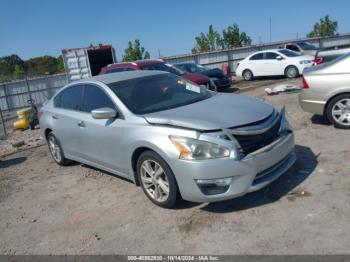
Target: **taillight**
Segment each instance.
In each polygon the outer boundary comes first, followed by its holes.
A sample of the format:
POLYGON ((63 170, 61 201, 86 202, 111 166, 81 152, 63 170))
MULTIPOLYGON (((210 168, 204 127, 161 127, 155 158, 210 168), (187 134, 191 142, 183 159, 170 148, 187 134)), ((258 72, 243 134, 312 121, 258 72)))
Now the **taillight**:
POLYGON ((303 89, 308 89, 309 87, 309 86, 304 77, 302 77, 302 85, 303 89))
POLYGON ((315 57, 314 63, 318 65, 323 63, 324 62, 324 58, 322 57, 317 57, 316 59, 315 57))

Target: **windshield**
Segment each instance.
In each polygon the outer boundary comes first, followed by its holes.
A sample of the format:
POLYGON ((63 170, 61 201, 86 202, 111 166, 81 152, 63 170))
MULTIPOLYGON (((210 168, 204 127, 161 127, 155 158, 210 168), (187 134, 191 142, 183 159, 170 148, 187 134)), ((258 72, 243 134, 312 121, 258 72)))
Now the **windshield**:
POLYGON ((159 75, 150 76, 112 83, 108 85, 112 90, 126 106, 131 111, 136 114, 144 114, 161 111, 178 107, 204 100, 216 94, 206 89, 207 88, 202 87, 171 74, 161 74, 159 75))
POLYGON ((180 69, 168 64, 162 63, 157 63, 155 64, 145 65, 141 67, 143 71, 144 70, 156 70, 163 71, 175 74, 179 76, 180 76, 186 73, 180 69))
POLYGON ((300 56, 302 55, 298 53, 287 49, 280 49, 282 50, 278 50, 278 52, 283 54, 284 55, 288 57, 295 57, 300 56))
POLYGON ((317 48, 313 45, 309 43, 305 42, 299 42, 298 45, 304 50, 317 50, 317 48))

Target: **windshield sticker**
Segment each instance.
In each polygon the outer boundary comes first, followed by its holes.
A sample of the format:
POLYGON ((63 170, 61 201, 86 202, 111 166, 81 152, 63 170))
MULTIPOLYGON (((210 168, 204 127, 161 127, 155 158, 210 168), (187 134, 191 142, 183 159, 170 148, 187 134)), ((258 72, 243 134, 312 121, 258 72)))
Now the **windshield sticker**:
POLYGON ((200 87, 189 83, 186 83, 186 89, 197 93, 200 93, 200 87))

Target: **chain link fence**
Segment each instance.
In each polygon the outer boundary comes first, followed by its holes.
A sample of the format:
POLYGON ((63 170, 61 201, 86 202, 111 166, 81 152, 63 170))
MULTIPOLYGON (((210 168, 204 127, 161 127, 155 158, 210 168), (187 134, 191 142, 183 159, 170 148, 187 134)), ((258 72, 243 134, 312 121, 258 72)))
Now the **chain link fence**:
POLYGON ((13 122, 17 119, 17 110, 28 107, 30 107, 29 100, 33 100, 36 105, 40 107, 43 103, 49 99, 62 87, 67 83, 66 74, 57 74, 55 75, 43 76, 30 78, 26 76, 20 79, 0 83, 0 138, 4 138, 12 129, 13 122))

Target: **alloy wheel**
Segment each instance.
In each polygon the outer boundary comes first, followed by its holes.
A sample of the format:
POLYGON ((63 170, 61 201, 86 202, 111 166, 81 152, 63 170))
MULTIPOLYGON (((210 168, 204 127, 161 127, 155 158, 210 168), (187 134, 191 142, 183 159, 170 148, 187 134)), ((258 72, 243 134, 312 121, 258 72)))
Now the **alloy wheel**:
POLYGON ((158 202, 164 202, 168 199, 169 195, 169 182, 166 174, 160 164, 153 160, 148 159, 143 162, 141 166, 141 181, 145 190, 149 196, 153 199, 158 202))
POLYGON ((332 109, 332 115, 335 121, 344 126, 350 126, 350 99, 348 98, 344 98, 346 99, 342 99, 335 103, 332 109))
POLYGON ((54 136, 50 136, 48 140, 49 148, 52 155, 56 162, 60 163, 62 161, 62 157, 61 150, 54 136))
POLYGON ((295 78, 297 75, 297 69, 294 67, 290 67, 289 69, 288 67, 287 74, 289 78, 295 78))

